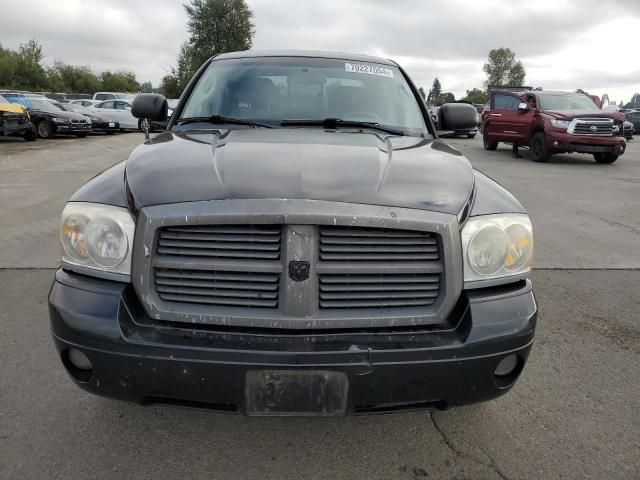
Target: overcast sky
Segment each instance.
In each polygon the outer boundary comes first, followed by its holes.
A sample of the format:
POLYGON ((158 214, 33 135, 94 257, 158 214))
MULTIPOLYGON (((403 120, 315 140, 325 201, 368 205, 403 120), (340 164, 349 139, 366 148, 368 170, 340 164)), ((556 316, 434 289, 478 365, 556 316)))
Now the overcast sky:
MULTIPOLYGON (((510 47, 523 62, 527 73, 526 83, 546 89, 572 90, 582 88, 598 95, 608 93, 612 100, 628 102, 634 92, 640 92, 640 61, 637 53, 640 28, 640 1, 634 0, 505 0, 441 0, 248 0, 255 25, 254 49, 306 49, 335 50, 378 55, 397 60, 417 83, 428 89, 437 75, 445 91, 451 91, 459 98, 468 89, 481 86, 485 76, 481 70, 490 48, 510 47)), ((185 15, 181 0, 59 0, 0 0, 2 7, 0 41, 4 47, 14 48, 31 38, 37 38, 43 46, 47 65, 58 59, 73 64, 90 66, 96 71, 124 69, 135 71, 139 81, 150 80, 155 86, 174 63, 179 47, 187 37, 185 15)))

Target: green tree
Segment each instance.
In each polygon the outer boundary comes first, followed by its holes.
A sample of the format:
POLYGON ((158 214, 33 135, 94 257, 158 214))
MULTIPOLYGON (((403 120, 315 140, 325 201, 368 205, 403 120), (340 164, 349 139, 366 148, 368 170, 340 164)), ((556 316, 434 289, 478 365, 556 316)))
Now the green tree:
POLYGON ((422 86, 418 89, 423 101, 426 100, 426 94, 423 87, 422 86))
POLYGON ((15 88, 15 74, 18 60, 17 53, 8 49, 4 49, 0 44, 0 88, 15 88))
POLYGON ((47 78, 48 90, 55 92, 90 93, 93 93, 101 88, 100 81, 96 74, 91 71, 90 67, 86 66, 74 66, 66 64, 61 61, 56 61, 53 66, 47 69, 47 78))
POLYGON ((121 70, 116 72, 106 71, 100 75, 101 89, 105 91, 126 92, 137 92, 140 90, 140 86, 136 79, 135 74, 130 71, 121 70))
POLYGON ((448 92, 443 94, 442 94, 440 98, 443 104, 444 103, 452 103, 456 101, 453 93, 448 92))
POLYGON ((172 69, 172 71, 163 77, 161 81, 160 88, 161 93, 168 98, 179 98, 183 90, 179 84, 175 70, 176 69, 172 69))
POLYGON ((434 80, 432 87, 430 91, 429 96, 426 100, 430 102, 435 102, 441 97, 442 89, 441 84, 437 76, 434 80))
POLYGON ((41 45, 34 38, 25 43, 20 45, 16 56, 16 60, 12 83, 14 88, 21 89, 39 91, 47 88, 46 73, 41 63, 44 57, 41 45))
POLYGON ((477 88, 475 88, 466 91, 466 96, 461 100, 463 101, 475 104, 484 104, 489 100, 489 96, 486 91, 483 91, 477 88))
POLYGON ((487 63, 484 64, 483 69, 487 76, 485 83, 485 87, 510 85, 513 86, 519 86, 523 85, 526 76, 526 72, 521 62, 516 59, 516 54, 508 48, 492 49, 489 53, 487 63))
POLYGON ((153 91, 153 87, 151 82, 149 81, 145 81, 140 84, 140 92, 145 93, 150 93, 153 91))

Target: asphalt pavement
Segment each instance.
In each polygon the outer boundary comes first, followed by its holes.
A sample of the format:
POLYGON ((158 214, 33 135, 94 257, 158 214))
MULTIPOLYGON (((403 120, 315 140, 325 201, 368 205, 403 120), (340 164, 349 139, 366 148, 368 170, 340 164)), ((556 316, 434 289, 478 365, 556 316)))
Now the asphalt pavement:
POLYGON ((640 139, 629 142, 628 152, 613 165, 599 165, 585 155, 557 156, 548 164, 535 164, 527 158, 512 160, 508 146, 486 153, 479 139, 452 139, 448 141, 468 156, 474 165, 510 189, 528 208, 534 225, 536 252, 534 279, 540 310, 536 342, 522 377, 511 392, 495 401, 441 412, 330 419, 253 418, 158 406, 142 407, 92 396, 75 387, 62 368, 49 335, 46 298, 57 262, 57 223, 64 201, 87 179, 125 157, 143 139, 139 133, 30 142, 0 138, 0 457, 0 479, 119 479, 196 478, 323 479, 639 479, 640 475, 640 208, 640 139))

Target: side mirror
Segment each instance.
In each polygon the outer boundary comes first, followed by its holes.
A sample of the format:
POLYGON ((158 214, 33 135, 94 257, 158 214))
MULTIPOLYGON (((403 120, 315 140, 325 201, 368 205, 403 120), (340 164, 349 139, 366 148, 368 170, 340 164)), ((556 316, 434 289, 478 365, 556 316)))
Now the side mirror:
POLYGON ((530 110, 530 109, 527 103, 521 102, 518 107, 518 110, 521 112, 526 112, 530 110))
POLYGON ((152 121, 162 121, 167 119, 167 113, 168 109, 167 100, 163 95, 150 93, 144 93, 136 96, 133 101, 132 104, 131 112, 134 117, 142 119, 148 119, 152 121))
POLYGON ((438 130, 467 130, 476 128, 478 125, 478 114, 474 106, 466 103, 448 103, 441 106, 438 112, 438 130))

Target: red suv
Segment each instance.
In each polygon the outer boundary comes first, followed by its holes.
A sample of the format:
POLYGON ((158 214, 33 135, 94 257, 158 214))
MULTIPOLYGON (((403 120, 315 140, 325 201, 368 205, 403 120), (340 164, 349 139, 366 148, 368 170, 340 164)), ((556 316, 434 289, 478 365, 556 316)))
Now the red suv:
POLYGON ((626 142, 622 135, 624 117, 621 113, 601 110, 590 97, 583 94, 553 91, 512 91, 504 89, 496 89, 491 92, 490 108, 482 113, 484 123, 483 136, 485 150, 495 150, 501 141, 530 148, 531 159, 538 162, 547 162, 553 153, 570 153, 575 152, 592 154, 598 163, 612 163, 625 152, 626 142))

